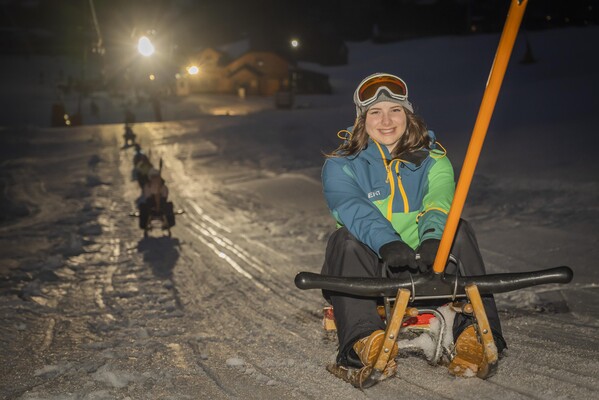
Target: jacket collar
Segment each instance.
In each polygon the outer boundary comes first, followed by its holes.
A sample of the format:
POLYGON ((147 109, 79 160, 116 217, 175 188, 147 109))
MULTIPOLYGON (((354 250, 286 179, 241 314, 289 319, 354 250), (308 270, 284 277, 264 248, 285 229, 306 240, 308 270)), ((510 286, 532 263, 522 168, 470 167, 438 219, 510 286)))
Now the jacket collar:
POLYGON ((425 149, 421 149, 411 152, 405 152, 399 155, 399 159, 405 162, 406 161, 413 164, 418 168, 422 163, 429 155, 429 151, 425 149))
MULTIPOLYGON (((418 168, 429 155, 429 151, 425 149, 421 149, 411 152, 404 152, 398 157, 401 162, 412 168, 418 168), (407 165, 412 164, 414 165, 407 165)), ((377 162, 382 162, 381 154, 377 145, 370 138, 365 148, 360 152, 351 158, 355 158, 358 156, 363 156, 370 162, 374 161, 377 162)), ((380 147, 384 153, 387 163, 391 162, 391 156, 386 146, 381 145, 380 147)))

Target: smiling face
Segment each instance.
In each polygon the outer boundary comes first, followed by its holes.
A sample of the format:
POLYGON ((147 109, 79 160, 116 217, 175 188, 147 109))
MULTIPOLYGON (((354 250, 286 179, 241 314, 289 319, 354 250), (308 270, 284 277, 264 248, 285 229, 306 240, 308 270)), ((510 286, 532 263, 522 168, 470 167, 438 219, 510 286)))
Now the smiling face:
POLYGON ((365 121, 365 129, 370 138, 382 145, 386 146, 390 153, 393 151, 401 137, 406 132, 407 120, 406 114, 402 106, 393 102, 384 101, 375 104, 367 110, 365 121))

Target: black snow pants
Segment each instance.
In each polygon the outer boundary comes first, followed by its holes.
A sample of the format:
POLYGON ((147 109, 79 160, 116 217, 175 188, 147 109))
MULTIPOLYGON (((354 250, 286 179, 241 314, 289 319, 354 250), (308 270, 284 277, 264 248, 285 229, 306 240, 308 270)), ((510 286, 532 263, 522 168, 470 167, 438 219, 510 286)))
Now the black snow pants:
MULTIPOLYGON (((323 296, 333 307, 339 343, 339 351, 337 362, 344 365, 353 364, 347 357, 355 341, 379 329, 385 329, 385 324, 376 310, 381 299, 363 297, 323 291, 323 296)), ((327 275, 351 277, 382 277, 383 262, 370 248, 356 239, 346 228, 342 227, 332 234, 327 245, 322 274, 327 275)), ((484 263, 473 230, 467 221, 460 220, 451 253, 459 262, 461 276, 485 275, 484 263)), ((482 300, 499 353, 506 348, 502 333, 498 312, 492 295, 483 295, 482 300)), ((460 313, 454 318, 453 333, 455 339, 467 327, 473 323, 472 317, 460 313)), ((400 272, 393 268, 388 270, 387 276, 395 278, 409 278, 409 271, 400 272)), ((422 301, 417 306, 437 306, 443 303, 422 301)), ((449 273, 456 273, 450 270, 451 263, 445 271, 449 273)))

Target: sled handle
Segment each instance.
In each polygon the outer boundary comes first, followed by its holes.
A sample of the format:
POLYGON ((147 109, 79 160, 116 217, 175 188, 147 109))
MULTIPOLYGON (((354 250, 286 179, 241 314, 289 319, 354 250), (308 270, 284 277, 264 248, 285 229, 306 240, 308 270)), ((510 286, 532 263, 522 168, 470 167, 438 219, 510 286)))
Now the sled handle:
POLYGON ((425 274, 413 275, 406 279, 390 278, 375 278, 343 277, 323 275, 306 272, 301 272, 295 276, 295 284, 300 290, 319 289, 358 296, 373 297, 394 296, 400 288, 410 290, 414 299, 447 298, 465 297, 465 288, 469 285, 476 285, 481 294, 503 293, 539 285, 555 283, 569 283, 573 278, 573 272, 567 265, 543 270, 515 273, 506 273, 472 276, 464 276, 432 274, 425 274))
POLYGON ((512 0, 505 25, 503 30, 479 111, 473 130, 472 136, 467 151, 445 227, 433 267, 434 273, 439 274, 444 271, 464 205, 487 131, 512 51, 528 0, 512 0))

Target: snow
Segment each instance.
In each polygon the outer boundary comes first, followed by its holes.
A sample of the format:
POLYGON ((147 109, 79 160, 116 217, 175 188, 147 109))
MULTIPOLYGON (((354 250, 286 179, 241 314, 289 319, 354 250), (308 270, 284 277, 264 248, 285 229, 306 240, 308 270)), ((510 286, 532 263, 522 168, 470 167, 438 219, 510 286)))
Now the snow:
MULTIPOLYGON (((337 131, 352 124, 355 112, 350 99, 358 80, 375 71, 394 72, 408 81, 412 103, 436 133, 459 173, 498 40, 498 35, 434 37, 387 44, 349 43, 350 65, 336 67, 302 66, 328 73, 335 92, 328 96, 297 96, 293 110, 276 110, 272 98, 201 95, 163 102, 163 123, 152 122, 151 106, 142 102, 133 106, 139 122, 132 126, 144 151, 164 160, 164 174, 176 208, 184 209, 169 239, 156 229, 145 239, 129 216, 139 192, 131 177, 132 148, 122 148, 124 99, 100 92, 93 95, 101 109, 97 118, 90 114, 90 98, 83 100, 83 127, 48 129, 50 105, 56 98, 53 84, 62 68, 64 77, 79 70, 62 59, 5 57, 4 64, 13 74, 2 74, 0 133, 0 357, 0 397, 21 399, 196 398, 398 398, 481 398, 593 398, 599 389, 599 308, 598 229, 599 169, 594 161, 599 58, 592 45, 599 37, 599 27, 527 32, 537 63, 521 64, 526 43, 518 38, 463 213, 475 229, 488 272, 516 272, 568 265, 574 270, 574 281, 566 285, 548 285, 496 295, 509 348, 494 378, 455 380, 444 367, 432 367, 417 357, 399 358, 398 376, 363 393, 329 375, 323 367, 336 353, 336 338, 320 329, 322 300, 319 291, 300 291, 292 285, 298 271, 319 272, 328 236, 335 227, 323 201, 319 177, 323 153, 338 146, 337 131), (40 66, 44 67, 44 81, 40 82, 40 66)), ((72 110, 78 101, 73 95, 65 100, 72 110)))
POLYGON ((226 360, 227 367, 228 366, 235 367, 239 367, 244 365, 245 364, 243 360, 244 359, 236 358, 230 358, 226 360))

